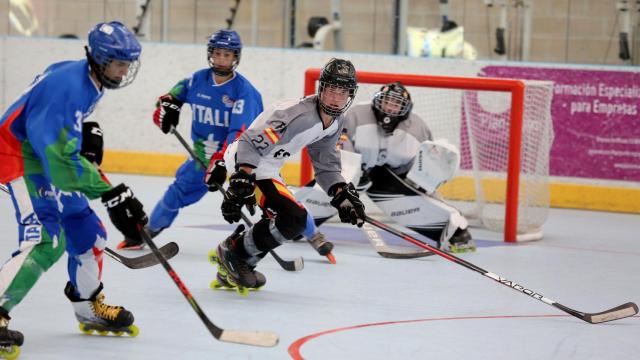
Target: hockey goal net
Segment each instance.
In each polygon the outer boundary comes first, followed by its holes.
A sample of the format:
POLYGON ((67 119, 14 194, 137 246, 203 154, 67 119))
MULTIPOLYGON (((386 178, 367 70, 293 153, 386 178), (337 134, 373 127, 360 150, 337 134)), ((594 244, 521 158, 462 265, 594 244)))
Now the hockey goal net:
MULTIPOLYGON (((445 138, 460 149, 461 165, 456 177, 437 190, 439 194, 462 212, 472 225, 481 226, 492 231, 503 232, 505 241, 512 242, 538 239, 542 237, 541 227, 548 215, 550 200, 548 181, 550 151, 553 138, 553 130, 550 111, 553 92, 553 82, 503 79, 408 75, 367 72, 357 72, 359 88, 355 102, 370 102, 375 92, 379 90, 382 84, 398 81, 408 88, 414 104, 413 109, 427 124, 435 139, 445 138)), ((305 74, 305 95, 316 92, 319 69, 308 69, 305 74)), ((312 178, 312 170, 308 157, 304 155, 301 164, 301 180, 303 184, 312 178)))

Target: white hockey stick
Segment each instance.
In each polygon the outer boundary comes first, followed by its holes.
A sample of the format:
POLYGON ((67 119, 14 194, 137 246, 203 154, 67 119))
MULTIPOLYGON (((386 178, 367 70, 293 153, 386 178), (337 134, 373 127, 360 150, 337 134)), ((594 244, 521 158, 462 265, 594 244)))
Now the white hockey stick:
POLYGON ((368 223, 364 223, 361 229, 378 254, 383 257, 397 259, 408 259, 417 258, 435 255, 434 253, 428 250, 414 251, 390 247, 377 232, 373 226, 368 223))

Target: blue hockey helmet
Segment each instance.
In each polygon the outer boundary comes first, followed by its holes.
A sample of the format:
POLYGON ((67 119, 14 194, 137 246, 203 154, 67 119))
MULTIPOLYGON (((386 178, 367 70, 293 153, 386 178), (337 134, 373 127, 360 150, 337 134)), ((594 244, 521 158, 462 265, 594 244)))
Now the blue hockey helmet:
POLYGON ((110 89, 121 88, 130 84, 136 76, 139 66, 139 57, 141 53, 141 46, 133 33, 123 24, 117 21, 112 21, 107 23, 99 23, 89 32, 88 37, 87 57, 93 69, 99 78, 104 87, 110 89), (105 74, 106 67, 114 60, 129 62, 129 66, 127 74, 119 79, 110 77, 105 74))
POLYGON ((207 47, 207 58, 210 66, 216 75, 222 76, 226 76, 233 72, 239 64, 243 45, 241 41, 240 37, 236 31, 223 29, 217 31, 209 37, 207 47), (233 51, 236 57, 231 66, 225 68, 215 64, 213 57, 213 53, 214 49, 224 49, 233 51))

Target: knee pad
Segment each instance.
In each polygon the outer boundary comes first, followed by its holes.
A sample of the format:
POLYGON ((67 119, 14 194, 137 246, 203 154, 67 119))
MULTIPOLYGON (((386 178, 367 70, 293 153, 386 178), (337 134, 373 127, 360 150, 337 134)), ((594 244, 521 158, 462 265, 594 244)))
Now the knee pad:
POLYGON ((296 206, 285 214, 278 214, 276 217, 275 225, 281 233, 286 239, 291 240, 303 233, 307 225, 307 213, 306 209, 301 207, 296 206))

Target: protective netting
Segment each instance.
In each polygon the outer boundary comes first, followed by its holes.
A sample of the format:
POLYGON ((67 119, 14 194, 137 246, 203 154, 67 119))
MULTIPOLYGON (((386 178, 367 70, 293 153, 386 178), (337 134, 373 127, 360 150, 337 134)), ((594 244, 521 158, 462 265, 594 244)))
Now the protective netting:
MULTIPOLYGON (((471 223, 494 231, 503 232, 505 221, 505 207, 508 157, 510 152, 509 132, 511 108, 511 92, 448 89, 427 87, 407 86, 414 103, 413 110, 427 123, 435 139, 445 138, 461 150, 461 168, 456 177, 438 190, 439 194, 461 210, 471 223)), ((553 130, 550 109, 553 92, 553 82, 523 81, 525 85, 519 187, 517 229, 519 235, 528 234, 534 238, 541 236, 540 228, 547 218, 550 201, 548 182, 550 149, 553 139, 553 130)), ((360 81, 356 102, 370 102, 375 92, 379 90, 381 85, 360 81)), ((398 80, 390 75, 389 82, 398 80)), ((526 240, 526 235, 518 238, 526 240)))

